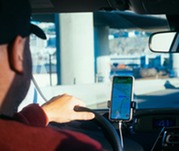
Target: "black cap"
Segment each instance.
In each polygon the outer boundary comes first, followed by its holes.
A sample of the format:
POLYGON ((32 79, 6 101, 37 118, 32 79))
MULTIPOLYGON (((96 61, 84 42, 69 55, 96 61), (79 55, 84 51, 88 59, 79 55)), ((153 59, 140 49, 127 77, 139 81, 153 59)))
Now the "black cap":
POLYGON ((32 33, 39 37, 39 38, 46 39, 46 36, 42 29, 41 30, 38 26, 31 24, 31 8, 30 4, 28 0, 0 0, 0 44, 4 44, 9 42, 14 39, 17 35, 21 35, 23 37, 29 36, 32 33))

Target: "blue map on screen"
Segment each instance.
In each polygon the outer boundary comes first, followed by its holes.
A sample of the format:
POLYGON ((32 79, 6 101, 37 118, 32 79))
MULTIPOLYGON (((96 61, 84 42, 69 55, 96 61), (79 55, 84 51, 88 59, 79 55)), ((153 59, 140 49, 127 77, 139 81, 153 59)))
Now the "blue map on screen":
POLYGON ((114 119, 124 119, 128 120, 130 118, 131 102, 131 98, 132 84, 132 80, 125 81, 127 80, 125 79, 118 79, 118 82, 114 81, 113 85, 112 100, 112 104, 111 118, 114 119))

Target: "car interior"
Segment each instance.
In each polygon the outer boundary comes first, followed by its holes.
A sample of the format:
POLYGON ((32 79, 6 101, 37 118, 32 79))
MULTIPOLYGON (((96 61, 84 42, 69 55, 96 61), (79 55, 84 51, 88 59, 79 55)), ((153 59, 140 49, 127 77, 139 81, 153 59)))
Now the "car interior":
POLYGON ((41 27, 45 32, 48 40, 44 41, 39 40, 35 36, 31 35, 31 49, 33 64, 33 77, 30 89, 19 109, 30 103, 44 103, 55 95, 66 93, 73 95, 85 101, 86 107, 78 107, 74 109, 79 112, 84 110, 95 113, 95 119, 90 121, 74 121, 67 123, 61 124, 53 122, 48 125, 57 129, 68 129, 84 133, 101 143, 104 149, 114 151, 158 151, 179 150, 179 54, 178 40, 179 22, 179 1, 175 0, 76 0, 72 1, 68 0, 30 0, 32 8, 32 22, 41 27), (120 102, 119 107, 114 103, 115 99, 120 102), (111 116, 114 112, 114 117, 111 116))

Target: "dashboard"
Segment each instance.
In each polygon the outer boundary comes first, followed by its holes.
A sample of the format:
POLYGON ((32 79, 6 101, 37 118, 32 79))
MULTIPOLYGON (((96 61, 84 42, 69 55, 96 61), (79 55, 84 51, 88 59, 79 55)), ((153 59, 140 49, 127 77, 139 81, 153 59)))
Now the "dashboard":
MULTIPOLYGON (((171 145, 174 141, 174 150, 178 147, 179 137, 179 110, 177 109, 170 110, 164 109, 158 110, 160 109, 155 109, 151 110, 136 110, 131 121, 122 123, 122 130, 124 142, 124 145, 125 151, 139 150, 142 151, 151 151, 159 150, 164 149, 162 150, 168 149, 167 147, 171 146, 171 145), (161 148, 164 143, 165 148, 161 148)), ((106 136, 105 132, 97 125, 92 121, 73 121, 73 122, 61 124, 54 123, 50 123, 52 127, 64 129, 63 128, 84 133, 100 142, 106 150, 113 151, 112 147, 110 143, 109 136, 106 136)), ((103 110, 94 110, 97 112, 107 119, 112 125, 115 128, 119 135, 119 127, 118 123, 109 120, 108 117, 109 112, 107 108, 103 110)))
POLYGON ((156 132, 160 131, 163 127, 170 127, 179 126, 179 110, 177 109, 170 110, 164 109, 157 109, 153 110, 138 110, 136 114, 134 115, 132 128, 135 133, 142 132, 156 132))

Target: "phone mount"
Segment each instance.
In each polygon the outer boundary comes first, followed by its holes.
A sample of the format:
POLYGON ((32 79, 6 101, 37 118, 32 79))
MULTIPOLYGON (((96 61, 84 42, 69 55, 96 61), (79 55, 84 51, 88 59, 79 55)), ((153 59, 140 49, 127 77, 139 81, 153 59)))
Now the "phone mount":
MULTIPOLYGON (((121 140, 121 146, 123 151, 124 151, 124 144, 122 132, 122 123, 124 122, 128 122, 130 121, 118 120, 113 122, 118 122, 119 126, 119 132, 121 140)), ((133 116, 133 113, 136 108, 136 102, 132 101, 131 102, 131 116, 133 116)), ((107 103, 107 107, 110 108, 111 106, 111 101, 108 101, 107 103)))

